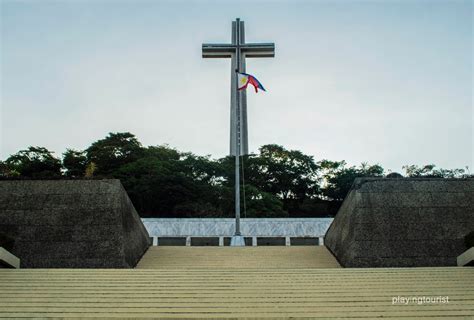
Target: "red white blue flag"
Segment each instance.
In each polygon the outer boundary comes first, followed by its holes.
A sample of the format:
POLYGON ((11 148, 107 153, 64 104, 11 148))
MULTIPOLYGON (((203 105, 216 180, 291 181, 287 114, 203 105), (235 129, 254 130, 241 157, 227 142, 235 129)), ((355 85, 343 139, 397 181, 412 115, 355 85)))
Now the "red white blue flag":
POLYGON ((241 90, 246 89, 249 84, 250 84, 255 87, 255 92, 258 92, 258 88, 259 89, 266 91, 261 83, 253 76, 249 74, 243 73, 238 73, 238 90, 241 90))

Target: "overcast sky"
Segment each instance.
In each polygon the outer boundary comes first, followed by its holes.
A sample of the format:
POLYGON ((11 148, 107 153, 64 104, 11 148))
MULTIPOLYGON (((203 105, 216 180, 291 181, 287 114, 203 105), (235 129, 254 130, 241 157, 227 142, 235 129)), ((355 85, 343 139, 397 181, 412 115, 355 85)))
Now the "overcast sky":
POLYGON ((0 160, 31 145, 45 146, 59 156, 68 148, 82 149, 111 132, 132 132, 145 145, 167 144, 180 150, 219 158, 229 151, 230 59, 201 59, 202 42, 230 42, 231 21, 238 17, 246 22, 246 42, 275 42, 276 58, 247 59, 247 72, 256 75, 266 88, 268 93, 248 92, 250 151, 257 151, 262 144, 275 143, 313 155, 317 159, 346 160, 349 164, 376 163, 394 171, 400 171, 403 165, 433 163, 445 168, 473 167, 473 75, 472 28, 473 6, 471 1, 185 1, 1 1, 1 121, 0 160))

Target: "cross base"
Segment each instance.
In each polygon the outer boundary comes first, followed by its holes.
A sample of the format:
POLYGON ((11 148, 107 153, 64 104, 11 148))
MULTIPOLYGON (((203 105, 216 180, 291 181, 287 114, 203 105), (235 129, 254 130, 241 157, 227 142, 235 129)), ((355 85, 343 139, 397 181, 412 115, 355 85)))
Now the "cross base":
POLYGON ((241 247, 245 246, 245 241, 243 236, 239 235, 233 235, 231 239, 230 246, 241 247))

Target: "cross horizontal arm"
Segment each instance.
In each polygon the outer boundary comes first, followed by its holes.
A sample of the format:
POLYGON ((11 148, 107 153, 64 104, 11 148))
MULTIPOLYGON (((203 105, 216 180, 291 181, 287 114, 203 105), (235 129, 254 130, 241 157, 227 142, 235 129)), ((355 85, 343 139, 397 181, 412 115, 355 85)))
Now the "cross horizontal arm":
POLYGON ((251 58, 266 57, 274 57, 275 55, 275 47, 274 43, 249 43, 241 45, 242 49, 242 51, 245 53, 245 57, 251 58))
MULTIPOLYGON (((250 58, 267 57, 274 57, 275 53, 275 47, 274 43, 249 43, 240 45, 242 52, 246 55, 244 56, 250 58)), ((235 51, 237 46, 233 44, 202 44, 202 58, 230 58, 235 51)))
POLYGON ((205 58, 230 58, 235 51, 236 50, 236 46, 232 44, 203 44, 202 47, 202 57, 205 58))

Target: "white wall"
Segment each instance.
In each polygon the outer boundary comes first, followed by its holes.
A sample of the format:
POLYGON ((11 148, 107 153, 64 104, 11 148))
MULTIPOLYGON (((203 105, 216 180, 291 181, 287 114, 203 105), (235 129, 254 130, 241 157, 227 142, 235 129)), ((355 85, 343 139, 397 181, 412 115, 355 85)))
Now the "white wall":
MULTIPOLYGON (((333 218, 243 218, 241 221, 241 232, 243 236, 299 237, 323 237, 333 220, 333 218)), ((235 219, 231 218, 204 218, 200 219, 194 218, 189 219, 183 218, 141 218, 150 236, 154 237, 179 236, 204 236, 208 237, 215 236, 233 236, 235 228, 235 219)))

